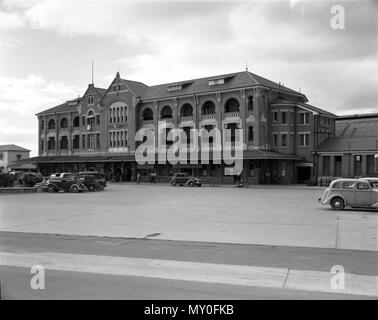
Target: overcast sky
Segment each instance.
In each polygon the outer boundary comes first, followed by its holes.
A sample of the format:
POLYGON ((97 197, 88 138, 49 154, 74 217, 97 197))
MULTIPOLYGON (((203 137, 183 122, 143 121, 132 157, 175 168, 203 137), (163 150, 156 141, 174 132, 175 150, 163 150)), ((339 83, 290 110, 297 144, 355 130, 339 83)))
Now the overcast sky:
POLYGON ((37 154, 37 119, 33 114, 83 94, 91 78, 91 59, 95 61, 95 86, 107 88, 118 70, 123 78, 140 81, 150 85, 245 70, 246 63, 250 71, 297 90, 301 88, 312 104, 338 114, 369 112, 378 112, 378 1, 221 1, 164 1, 76 0, 0 0, 0 144, 14 143, 32 149, 32 156, 37 154), (345 29, 331 29, 331 6, 341 4, 345 10, 345 29))

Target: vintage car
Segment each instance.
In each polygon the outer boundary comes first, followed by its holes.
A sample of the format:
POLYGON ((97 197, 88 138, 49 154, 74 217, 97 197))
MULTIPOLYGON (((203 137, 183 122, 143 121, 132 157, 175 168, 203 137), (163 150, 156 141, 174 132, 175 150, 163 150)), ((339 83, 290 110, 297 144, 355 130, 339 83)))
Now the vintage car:
POLYGON ((170 180, 170 184, 174 186, 178 185, 181 186, 185 185, 190 186, 196 186, 200 187, 202 184, 201 180, 200 178, 191 176, 186 173, 175 173, 170 180))
POLYGON ((104 189, 102 185, 97 181, 93 175, 81 175, 79 179, 88 191, 92 192, 95 191, 101 191, 104 189))
POLYGON ((85 189, 83 183, 72 174, 70 173, 56 173, 51 175, 49 179, 44 183, 47 184, 47 191, 50 192, 57 192, 61 191, 68 192, 83 192, 85 189))
MULTIPOLYGON (((85 177, 92 176, 100 186, 102 191, 107 186, 105 176, 105 174, 95 171, 84 171, 76 174, 76 177, 80 179, 82 179, 85 177)), ((87 179, 88 181, 91 179, 87 179)))
POLYGON ((322 205, 331 205, 333 210, 342 210, 346 207, 359 208, 367 208, 378 209, 378 178, 366 178, 350 179, 345 178, 333 180, 325 191, 319 201, 322 205))

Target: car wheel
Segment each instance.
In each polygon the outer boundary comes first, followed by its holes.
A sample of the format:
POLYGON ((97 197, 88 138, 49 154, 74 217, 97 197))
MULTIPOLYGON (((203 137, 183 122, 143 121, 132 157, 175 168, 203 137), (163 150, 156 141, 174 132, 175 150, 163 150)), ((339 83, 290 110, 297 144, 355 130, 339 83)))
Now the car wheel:
POLYGON ((72 185, 74 186, 71 186, 70 192, 76 193, 80 190, 79 189, 76 185, 72 185))
POLYGON ((50 185, 47 187, 47 191, 51 193, 54 193, 56 191, 54 186, 50 185))
POLYGON ((336 197, 331 200, 331 206, 333 210, 338 211, 343 210, 345 206, 344 201, 343 199, 339 197, 336 197))
POLYGON ((97 187, 94 185, 89 185, 88 187, 88 191, 91 192, 97 191, 97 187))

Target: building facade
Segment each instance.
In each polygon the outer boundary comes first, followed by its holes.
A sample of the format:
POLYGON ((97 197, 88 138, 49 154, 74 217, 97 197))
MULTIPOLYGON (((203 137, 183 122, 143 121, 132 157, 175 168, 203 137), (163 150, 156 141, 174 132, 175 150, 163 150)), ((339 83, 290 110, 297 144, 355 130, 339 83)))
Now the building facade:
MULTIPOLYGON (((316 178, 318 168, 314 165, 316 156, 314 153, 325 139, 334 137, 336 115, 310 105, 305 95, 247 71, 236 73, 153 86, 148 86, 140 82, 122 79, 118 72, 108 88, 97 88, 91 83, 82 97, 71 100, 37 114, 39 125, 39 156, 32 159, 46 176, 52 172, 67 171, 98 170, 105 173, 109 179, 116 181, 134 181, 138 171, 143 177, 151 170, 156 172, 159 181, 167 181, 174 172, 184 171, 202 178, 207 183, 231 183, 234 177, 224 174, 225 162, 219 163, 210 158, 210 162, 168 164, 138 164, 135 159, 135 151, 139 144, 135 140, 136 131, 149 129, 153 130, 157 146, 159 137, 158 127, 159 121, 166 121, 168 128, 180 128, 187 132, 191 129, 205 129, 209 131, 214 128, 221 130, 230 129, 232 137, 235 129, 243 129, 243 170, 240 174, 252 184, 281 183, 293 183, 307 181, 316 178)), ((231 145, 222 147, 235 148, 231 138, 231 145)), ((162 134, 167 135, 169 129, 162 134)))
POLYGON ((0 172, 2 173, 6 173, 11 170, 10 169, 11 165, 16 162, 21 160, 28 159, 30 156, 30 150, 23 148, 13 144, 9 144, 7 145, 0 145, 0 172))

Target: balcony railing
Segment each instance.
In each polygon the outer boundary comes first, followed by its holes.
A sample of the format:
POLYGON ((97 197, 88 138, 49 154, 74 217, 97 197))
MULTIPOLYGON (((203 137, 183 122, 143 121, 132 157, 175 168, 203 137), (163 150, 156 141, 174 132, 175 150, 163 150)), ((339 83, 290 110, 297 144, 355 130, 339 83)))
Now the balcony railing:
POLYGON ((236 112, 226 112, 224 115, 225 118, 239 118, 240 116, 240 112, 238 111, 236 112))
POLYGON ((201 121, 208 120, 215 120, 216 118, 216 114, 202 114, 201 117, 201 121))
POLYGON ((173 118, 172 117, 170 118, 160 118, 159 122, 160 121, 164 121, 168 123, 173 123, 173 118))
POLYGON ((193 121, 193 116, 181 116, 180 118, 180 122, 188 122, 193 121))

